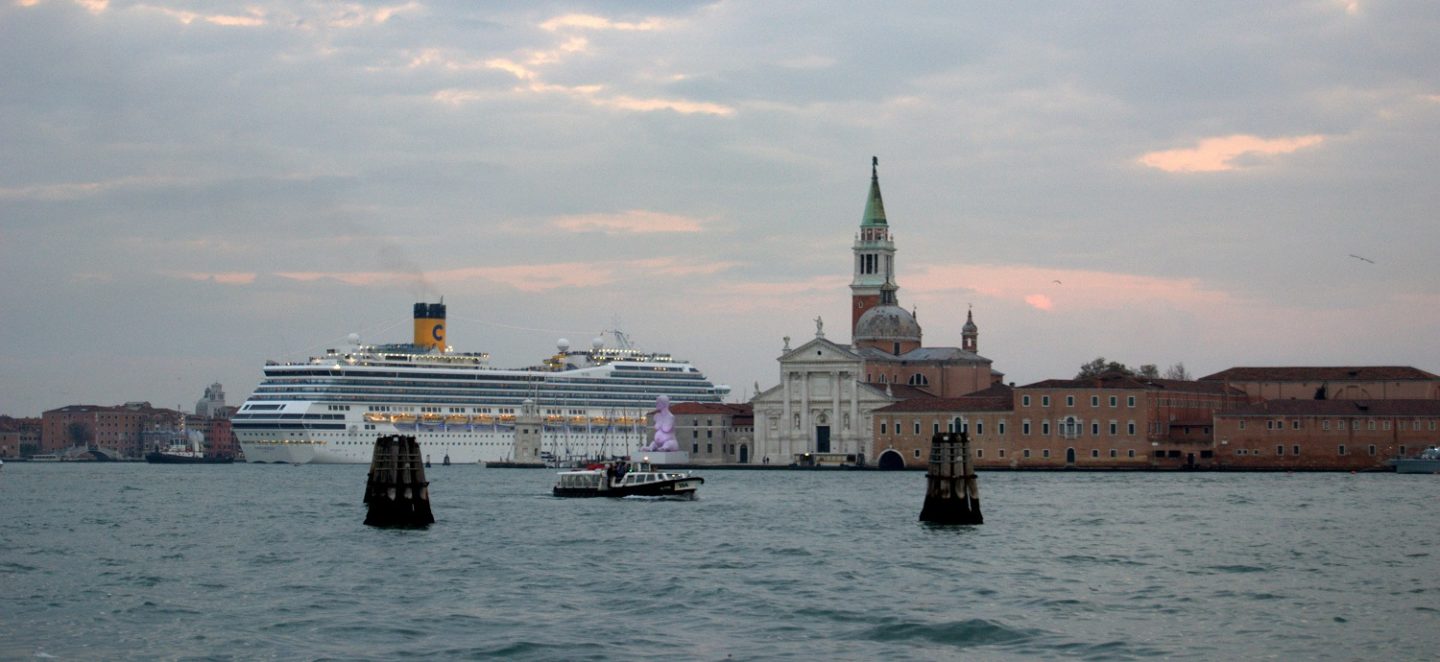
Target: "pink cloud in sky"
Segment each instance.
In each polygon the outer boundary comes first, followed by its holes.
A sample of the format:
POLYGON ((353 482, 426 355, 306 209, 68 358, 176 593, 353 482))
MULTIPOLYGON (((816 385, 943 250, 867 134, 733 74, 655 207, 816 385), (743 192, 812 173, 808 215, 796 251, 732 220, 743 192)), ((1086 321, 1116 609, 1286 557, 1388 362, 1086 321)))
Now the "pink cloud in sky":
POLYGON ((222 284, 237 285, 245 285, 253 283, 258 275, 253 272, 166 272, 166 275, 194 281, 211 281, 222 284))
POLYGON ((550 225, 557 229, 573 232, 599 232, 612 235, 623 234, 686 233, 701 232, 701 223, 696 219, 688 217, 643 210, 631 210, 614 214, 587 214, 563 216, 551 221, 550 225))
POLYGON ((606 286, 629 280, 650 280, 717 273, 734 267, 735 263, 680 260, 668 257, 639 260, 600 262, 577 262, 458 268, 417 273, 392 271, 358 272, 284 272, 274 274, 280 277, 304 282, 328 279, 359 287, 387 286, 420 283, 431 285, 483 280, 502 284, 524 292, 541 292, 564 288, 574 289, 606 286))
POLYGON ((1233 301, 1228 293, 1208 288, 1197 279, 1177 279, 1112 272, 1054 269, 1024 265, 972 265, 968 266, 927 266, 904 277, 901 293, 933 294, 966 289, 988 298, 1023 302, 1035 308, 1047 311, 1061 309, 1111 310, 1131 307, 1140 301, 1163 302, 1182 308, 1201 309, 1233 301))
POLYGON ((1047 296, 1043 294, 1031 294, 1024 297, 1024 301, 1028 304, 1037 309, 1045 311, 1052 310, 1054 306, 1053 301, 1047 296))
POLYGON ((1137 159, 1143 165, 1169 172, 1217 172, 1234 170, 1237 166, 1233 161, 1240 157, 1255 155, 1266 156, 1291 153, 1303 148, 1319 144, 1326 139, 1321 135, 1310 135, 1287 138, 1265 139, 1250 135, 1236 135, 1201 139, 1195 147, 1151 152, 1143 155, 1137 159))

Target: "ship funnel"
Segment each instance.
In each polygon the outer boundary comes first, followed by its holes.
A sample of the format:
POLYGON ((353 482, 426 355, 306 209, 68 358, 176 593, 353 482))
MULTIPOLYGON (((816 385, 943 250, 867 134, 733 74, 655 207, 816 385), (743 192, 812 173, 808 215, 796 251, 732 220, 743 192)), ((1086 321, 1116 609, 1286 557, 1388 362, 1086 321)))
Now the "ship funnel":
POLYGON ((442 303, 429 304, 420 302, 414 304, 414 337, 413 344, 419 347, 435 349, 442 351, 446 348, 445 331, 446 306, 442 303))

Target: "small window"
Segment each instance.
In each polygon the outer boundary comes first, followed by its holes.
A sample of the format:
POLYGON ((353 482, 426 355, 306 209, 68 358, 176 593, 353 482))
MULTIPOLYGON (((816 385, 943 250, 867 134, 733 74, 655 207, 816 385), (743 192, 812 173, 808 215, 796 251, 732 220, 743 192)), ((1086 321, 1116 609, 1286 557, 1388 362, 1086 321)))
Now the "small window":
POLYGON ((921 434, 921 424, 918 420, 913 423, 914 430, 914 434, 918 435, 921 434))
POLYGON ((1100 436, 1100 423, 1097 421, 1092 421, 1091 428, 1092 436, 1100 436))
POLYGON ((1382 422, 1382 429, 1387 431, 1391 429, 1391 420, 1386 420, 1382 422))
POLYGON ((1049 458, 1050 456, 1050 450, 1048 449, 1042 449, 1042 457, 1045 458, 1049 458))
POLYGON ((1135 450, 1133 449, 1128 449, 1127 452, 1127 457, 1130 458, 1134 458, 1135 456, 1135 450))
POLYGON ((709 454, 713 454, 713 444, 711 443, 707 443, 706 446, 706 453, 709 454))
POLYGON ((1330 428, 1330 421, 1327 419, 1321 421, 1321 429, 1327 432, 1330 428))
POLYGON ((920 458, 921 454, 921 450, 917 448, 913 450, 913 454, 915 458, 920 458))
POLYGON ((1109 407, 1114 408, 1118 406, 1118 396, 1113 396, 1113 395, 1109 397, 1109 407))
POLYGON ((887 434, 887 423, 882 421, 880 424, 880 433, 883 435, 887 434))
POLYGON ((1092 395, 1090 401, 1091 407, 1100 407, 1100 399, 1098 395, 1092 395))
POLYGON ((1284 445, 1276 445, 1276 456, 1284 456, 1284 445))
POLYGON ((997 451, 999 459, 1000 458, 1004 458, 1006 454, 1006 453, 1005 449, 1000 449, 997 451))
POLYGON ((1113 436, 1118 434, 1118 422, 1113 420, 1109 422, 1109 434, 1113 436))
POLYGON ((1127 435, 1132 436, 1136 434, 1136 423, 1133 421, 1129 421, 1127 424, 1127 435))
POLYGON ((1002 419, 998 424, 998 434, 1004 436, 1006 429, 1006 422, 1002 419))
POLYGON ((1118 451, 1115 449, 1110 449, 1109 452, 1109 457, 1114 458, 1118 457, 1118 451))
POLYGON ((1246 422, 1244 419, 1240 419, 1238 423, 1238 429, 1243 430, 1247 429, 1246 428, 1246 422))
POLYGON ((1346 455, 1346 446, 1342 444, 1338 446, 1338 455, 1342 456, 1346 455))
POLYGON ((1047 420, 1041 422, 1041 436, 1048 436, 1050 433, 1050 422, 1047 420))
POLYGON ((1050 396, 1045 395, 1041 397, 1041 407, 1050 407, 1050 396))
POLYGON ((1099 455, 1099 450, 1097 449, 1092 449, 1090 454, 1092 458, 1097 458, 1101 455, 1099 455))
POLYGON ((975 434, 978 436, 983 435, 983 420, 977 420, 975 424, 975 434))
POLYGON ((1029 407, 1031 403, 1030 395, 1022 395, 1022 406, 1029 407))
POLYGON ((1376 455, 1376 446, 1372 444, 1367 447, 1368 453, 1371 457, 1376 455))
POLYGON ((1022 422, 1022 435, 1026 436, 1030 435, 1031 425, 1030 421, 1026 420, 1022 422))
POLYGON ((1023 457, 1027 459, 1031 457, 1031 453, 1030 449, 1024 449, 1022 452, 1023 457))
POLYGON ((1127 406, 1130 408, 1135 408, 1136 404, 1136 396, 1127 396, 1127 406))
POLYGON ((1297 456, 1301 453, 1300 452, 1301 447, 1298 445, 1294 445, 1292 448, 1292 454, 1297 456))
POLYGON ((983 449, 976 449, 976 458, 982 458, 984 457, 984 453, 983 449))
POLYGON ((1297 419, 1292 421, 1292 429, 1297 430, 1301 429, 1302 425, 1301 424, 1301 420, 1297 419))
POLYGON ((1376 423, 1374 419, 1367 419, 1367 430, 1372 431, 1376 429, 1376 423))
POLYGON ((936 421, 933 425, 932 434, 940 434, 940 424, 936 421))
POLYGON ((1075 399, 1073 395, 1066 395, 1066 407, 1073 407, 1075 403, 1075 399))

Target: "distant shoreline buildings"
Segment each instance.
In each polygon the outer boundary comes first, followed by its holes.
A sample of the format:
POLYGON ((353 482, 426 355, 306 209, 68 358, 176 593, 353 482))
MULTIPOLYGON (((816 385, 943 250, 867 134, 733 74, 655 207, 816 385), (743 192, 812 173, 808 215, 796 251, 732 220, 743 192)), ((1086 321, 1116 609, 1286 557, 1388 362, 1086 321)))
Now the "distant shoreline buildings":
MULTIPOLYGON (((968 308, 959 347, 926 346, 916 313, 899 305, 896 253, 880 191, 877 162, 872 160, 872 178, 852 250, 850 343, 831 341, 817 316, 813 338, 795 346, 785 337, 778 356, 779 383, 756 391, 748 403, 673 402, 678 441, 696 465, 924 468, 931 436, 942 431, 968 433, 976 467, 983 469, 1204 470, 1384 470, 1392 458, 1411 455, 1440 442, 1440 375, 1406 366, 1300 367, 1235 367, 1195 380, 1160 379, 1115 371, 1079 378, 1048 379, 1020 386, 1009 383, 979 351, 979 328, 968 308)), ((40 419, 0 418, 0 457, 11 458, 41 453, 100 459, 136 459, 178 431, 202 429, 211 455, 234 455, 237 449, 221 385, 212 384, 191 414, 133 403, 110 407, 73 405, 44 412, 40 419)))

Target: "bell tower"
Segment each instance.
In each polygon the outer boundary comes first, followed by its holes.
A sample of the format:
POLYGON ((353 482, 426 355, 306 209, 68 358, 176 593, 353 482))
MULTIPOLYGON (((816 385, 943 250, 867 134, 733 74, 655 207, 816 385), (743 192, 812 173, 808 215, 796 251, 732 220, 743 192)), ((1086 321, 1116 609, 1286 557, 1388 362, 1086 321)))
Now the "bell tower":
POLYGON ((852 295, 852 339, 859 319, 869 309, 882 304, 896 305, 894 278, 894 260, 895 248, 889 231, 878 181, 878 157, 872 157, 872 177, 862 221, 852 249, 854 256, 854 271, 851 285, 852 295))

